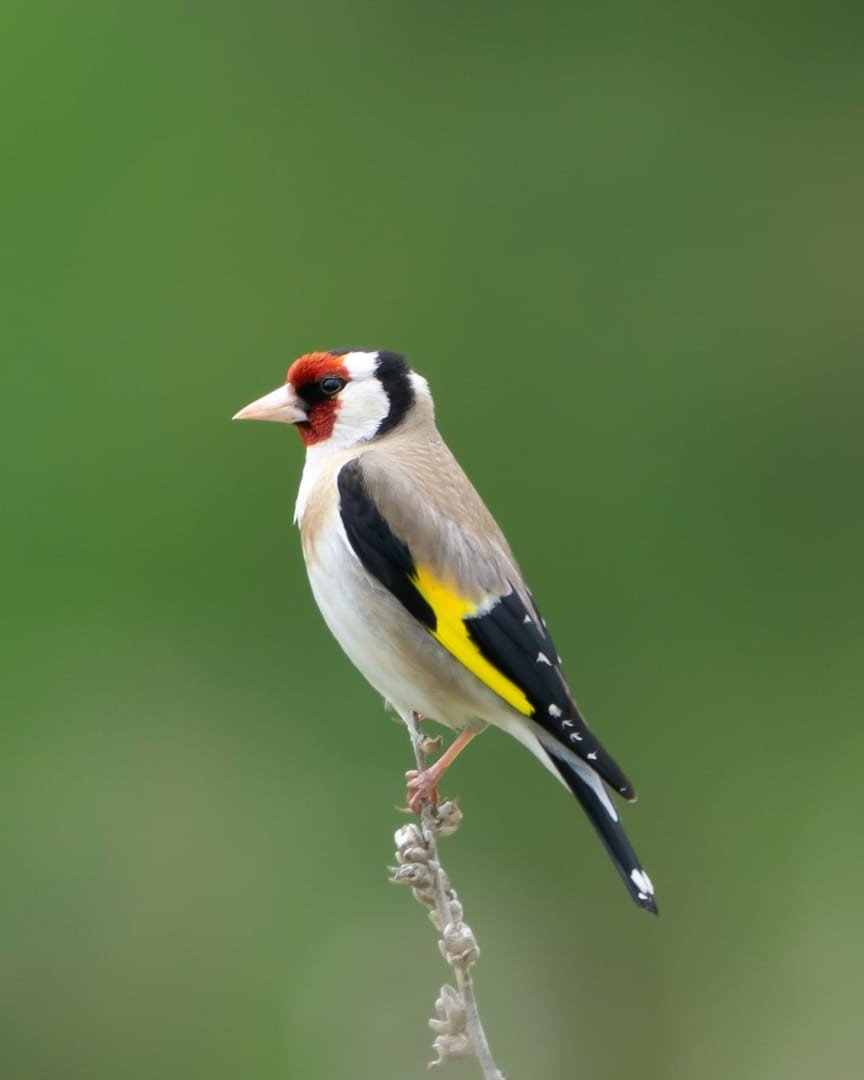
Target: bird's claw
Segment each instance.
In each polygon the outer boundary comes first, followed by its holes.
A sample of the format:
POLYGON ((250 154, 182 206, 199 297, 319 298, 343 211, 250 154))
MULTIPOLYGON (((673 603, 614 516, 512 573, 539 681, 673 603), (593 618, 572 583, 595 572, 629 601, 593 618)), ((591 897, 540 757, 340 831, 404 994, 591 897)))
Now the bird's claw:
POLYGON ((417 815, 421 813, 424 803, 428 801, 433 808, 438 806, 439 794, 437 788, 437 784, 439 777, 434 768, 422 771, 410 770, 406 772, 407 788, 407 799, 410 810, 417 815))

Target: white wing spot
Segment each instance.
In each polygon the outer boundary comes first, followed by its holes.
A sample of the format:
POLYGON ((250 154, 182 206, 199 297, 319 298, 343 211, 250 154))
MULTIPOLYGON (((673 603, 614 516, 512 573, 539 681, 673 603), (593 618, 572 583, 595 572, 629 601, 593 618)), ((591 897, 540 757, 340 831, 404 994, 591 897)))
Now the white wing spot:
POLYGON ((587 759, 593 761, 597 760, 597 752, 589 752, 587 755, 587 759))
POLYGON ((539 652, 535 662, 545 664, 549 666, 552 666, 550 661, 544 652, 539 652))
POLYGON ((636 868, 631 871, 630 876, 631 880, 640 892, 640 898, 646 898, 654 895, 654 887, 649 877, 643 870, 636 868), (646 896, 642 896, 643 892, 646 896))
POLYGON ((533 623, 533 621, 530 615, 526 613, 523 620, 523 624, 529 624, 533 623))
POLYGON ((570 719, 566 719, 562 721, 562 726, 566 728, 572 728, 573 726, 573 721, 569 720, 570 719))
POLYGON ((575 742, 582 741, 582 736, 577 732, 572 732, 569 737, 571 742, 575 742))
POLYGON ((559 653, 557 656, 557 661, 559 665, 563 665, 563 659, 559 653))
POLYGON ((562 715, 562 711, 557 705, 551 704, 548 708, 548 714, 553 718, 560 718, 562 715))

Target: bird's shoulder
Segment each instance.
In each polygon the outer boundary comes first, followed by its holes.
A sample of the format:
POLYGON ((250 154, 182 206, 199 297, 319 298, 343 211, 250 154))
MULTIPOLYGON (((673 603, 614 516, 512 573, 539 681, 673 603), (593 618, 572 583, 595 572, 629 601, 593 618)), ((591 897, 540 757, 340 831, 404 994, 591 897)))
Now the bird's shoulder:
POLYGON ((352 463, 345 463, 341 470, 343 488, 347 479, 346 465, 354 472, 354 483, 359 484, 391 532, 410 549, 412 560, 469 595, 499 594, 509 590, 514 579, 521 584, 521 574, 504 535, 491 513, 443 440, 437 437, 419 445, 395 440, 390 444, 372 446, 352 463))

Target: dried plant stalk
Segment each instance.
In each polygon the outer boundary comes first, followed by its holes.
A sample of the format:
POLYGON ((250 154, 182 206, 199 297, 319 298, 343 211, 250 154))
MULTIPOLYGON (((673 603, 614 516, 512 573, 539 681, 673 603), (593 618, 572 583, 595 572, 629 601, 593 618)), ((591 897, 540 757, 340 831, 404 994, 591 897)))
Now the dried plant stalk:
MULTIPOLYGON (((479 1013, 471 970, 480 954, 472 929, 464 922, 462 906, 440 862, 437 839, 456 831, 463 817, 456 803, 447 801, 436 807, 427 798, 422 805, 419 825, 414 823, 403 826, 395 833, 397 867, 391 869, 390 881, 410 885, 416 899, 429 908, 430 919, 442 935, 438 946, 455 973, 457 987, 444 985, 436 1002, 436 1017, 429 1022, 436 1035, 433 1045, 438 1058, 429 1067, 441 1065, 451 1057, 476 1056, 485 1080, 506 1080, 495 1063, 479 1013)), ((434 741, 426 738, 420 728, 420 718, 415 712, 407 723, 418 770, 426 769, 426 753, 434 741)))

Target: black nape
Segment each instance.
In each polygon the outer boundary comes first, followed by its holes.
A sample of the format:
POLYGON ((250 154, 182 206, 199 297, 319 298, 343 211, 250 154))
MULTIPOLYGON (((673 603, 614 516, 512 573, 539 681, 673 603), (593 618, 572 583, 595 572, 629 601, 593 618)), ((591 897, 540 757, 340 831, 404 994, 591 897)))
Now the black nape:
POLYGON ((410 379, 410 369, 406 359, 403 355, 386 350, 379 350, 376 374, 388 397, 390 405, 389 411, 376 432, 376 437, 386 434, 400 423, 415 402, 415 391, 410 379))

